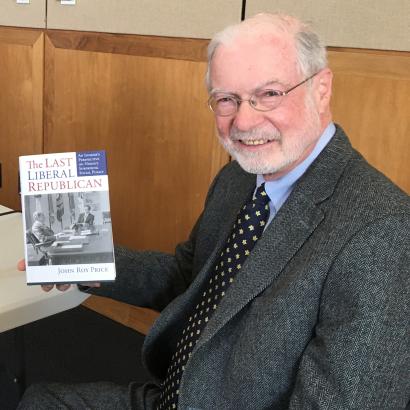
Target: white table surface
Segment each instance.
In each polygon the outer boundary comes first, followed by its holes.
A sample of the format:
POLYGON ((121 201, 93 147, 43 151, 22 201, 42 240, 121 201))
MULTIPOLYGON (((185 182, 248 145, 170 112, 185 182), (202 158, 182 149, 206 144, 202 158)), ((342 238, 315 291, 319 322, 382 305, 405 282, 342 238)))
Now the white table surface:
MULTIPOLYGON (((20 213, 14 213, 12 214, 0 216, 0 332, 2 332, 69 309, 78 305, 84 301, 89 295, 81 292, 74 286, 65 292, 61 292, 55 289, 49 292, 44 292, 39 285, 27 286, 24 272, 18 271, 16 267, 17 261, 24 258, 24 247, 22 217, 20 213)), ((10 209, 0 205, 0 214, 11 210, 10 209)))

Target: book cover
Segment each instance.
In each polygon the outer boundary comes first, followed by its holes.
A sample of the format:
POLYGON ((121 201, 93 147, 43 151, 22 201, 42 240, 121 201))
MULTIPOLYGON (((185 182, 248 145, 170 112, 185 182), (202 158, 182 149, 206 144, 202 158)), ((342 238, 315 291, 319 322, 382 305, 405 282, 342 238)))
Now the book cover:
POLYGON ((109 191, 106 156, 105 151, 89 151, 23 156, 19 157, 20 179, 24 231, 27 284, 99 282, 116 280, 109 198, 109 191))

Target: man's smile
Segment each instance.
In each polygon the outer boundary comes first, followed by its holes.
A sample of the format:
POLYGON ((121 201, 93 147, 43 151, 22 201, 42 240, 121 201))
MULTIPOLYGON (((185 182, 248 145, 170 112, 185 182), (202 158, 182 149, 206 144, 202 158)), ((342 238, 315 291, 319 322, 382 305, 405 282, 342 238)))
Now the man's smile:
POLYGON ((232 141, 247 146, 260 146, 267 145, 275 141, 274 139, 263 139, 245 140, 240 139, 232 141))

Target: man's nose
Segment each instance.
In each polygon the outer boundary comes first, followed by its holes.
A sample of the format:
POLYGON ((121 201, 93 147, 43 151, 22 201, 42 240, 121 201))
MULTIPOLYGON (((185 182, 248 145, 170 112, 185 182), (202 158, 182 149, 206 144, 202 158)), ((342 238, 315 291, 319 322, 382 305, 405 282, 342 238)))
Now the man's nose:
POLYGON ((264 113, 256 110, 250 105, 249 101, 242 101, 238 108, 238 110, 235 116, 233 123, 240 131, 247 131, 256 127, 261 124, 264 120, 264 113))

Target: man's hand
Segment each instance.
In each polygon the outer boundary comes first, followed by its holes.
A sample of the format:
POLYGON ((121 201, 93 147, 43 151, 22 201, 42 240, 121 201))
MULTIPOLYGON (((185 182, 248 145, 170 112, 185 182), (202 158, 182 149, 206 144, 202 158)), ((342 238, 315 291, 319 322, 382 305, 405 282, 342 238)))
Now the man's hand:
MULTIPOLYGON (((26 267, 25 260, 23 259, 17 262, 17 269, 20 271, 26 271, 26 267)), ((60 291, 65 291, 70 288, 71 284, 56 284, 56 288, 60 291)), ((48 292, 53 289, 54 285, 55 284, 44 284, 46 285, 41 285, 42 289, 46 292, 48 292)), ((83 286, 94 287, 99 287, 102 285, 98 282, 90 282, 88 283, 82 283, 83 286)))

